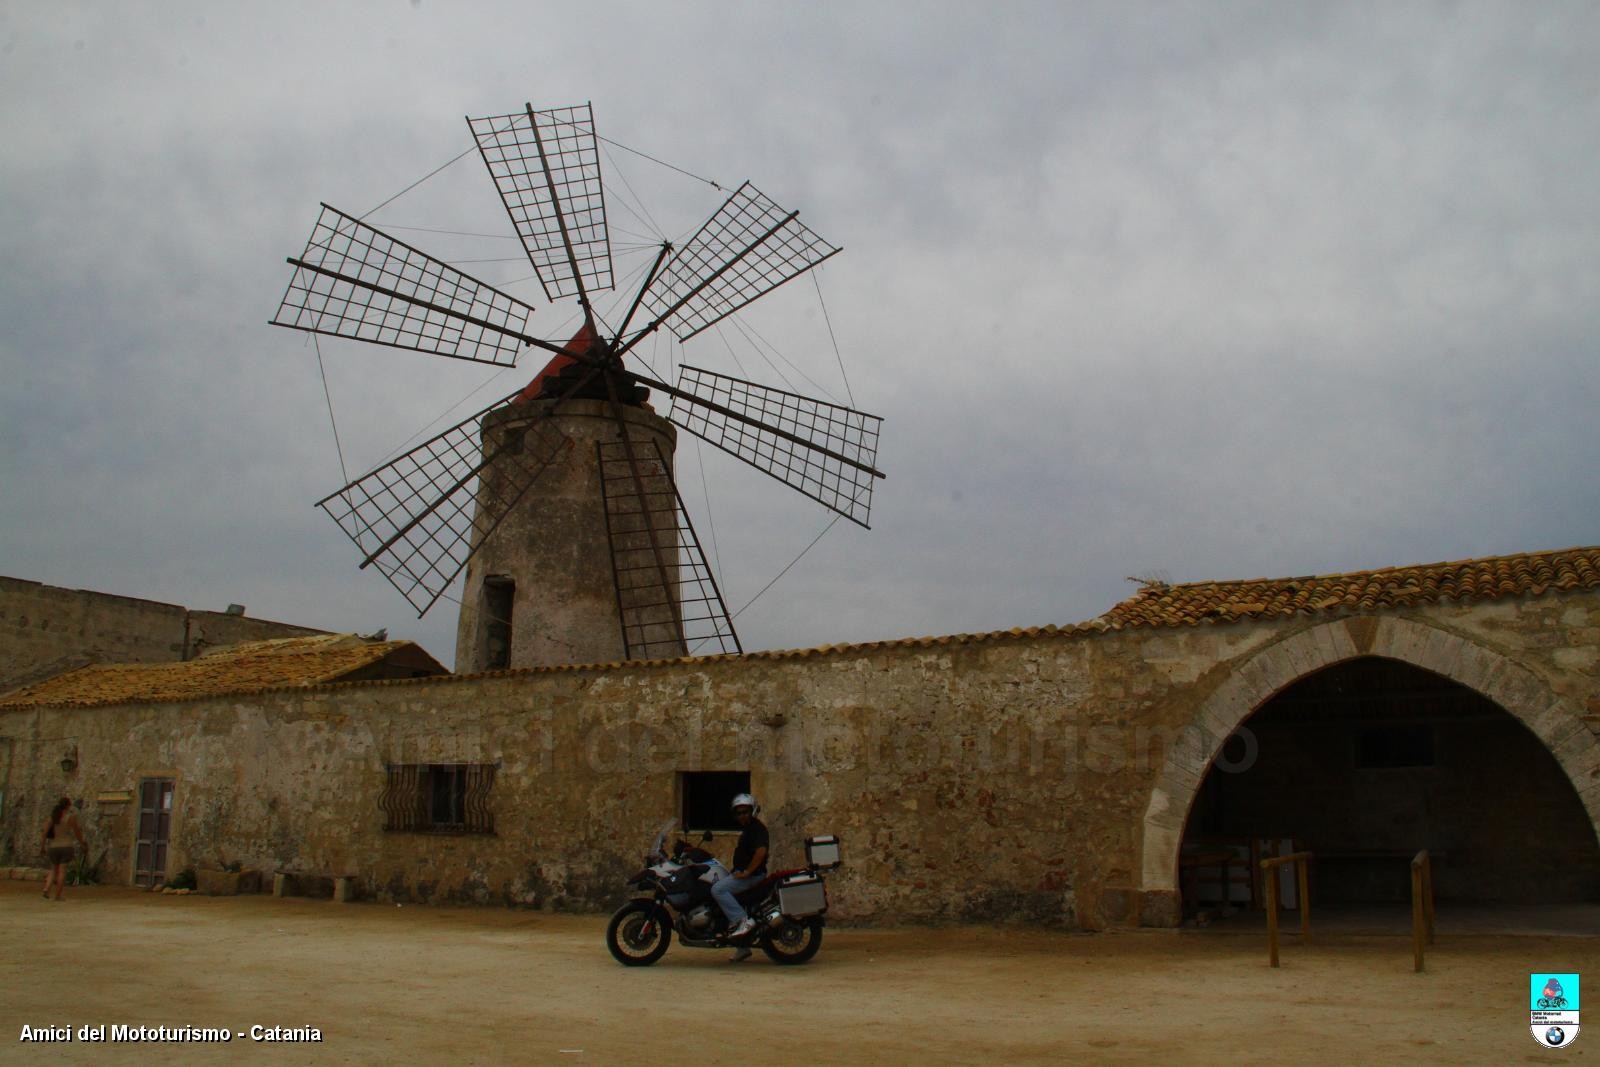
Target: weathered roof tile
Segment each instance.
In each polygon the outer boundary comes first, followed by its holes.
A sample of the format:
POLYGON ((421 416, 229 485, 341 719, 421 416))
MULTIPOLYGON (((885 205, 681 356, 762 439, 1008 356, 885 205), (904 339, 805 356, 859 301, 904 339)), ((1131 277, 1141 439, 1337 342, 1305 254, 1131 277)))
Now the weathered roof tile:
POLYGON ((409 641, 368 642, 353 635, 330 634, 240 644, 214 649, 196 660, 162 663, 89 665, 1 696, 0 709, 40 706, 85 706, 153 701, 176 701, 321 684, 352 675, 406 648, 408 658, 443 672, 443 668, 409 641))
POLYGON ((1112 628, 1184 626, 1256 618, 1284 617, 1339 608, 1369 610, 1404 607, 1443 600, 1480 600, 1526 595, 1540 596, 1552 588, 1564 590, 1600 588, 1600 546, 1355 572, 1292 578, 1201 582, 1178 585, 1150 584, 1103 616, 1112 628))

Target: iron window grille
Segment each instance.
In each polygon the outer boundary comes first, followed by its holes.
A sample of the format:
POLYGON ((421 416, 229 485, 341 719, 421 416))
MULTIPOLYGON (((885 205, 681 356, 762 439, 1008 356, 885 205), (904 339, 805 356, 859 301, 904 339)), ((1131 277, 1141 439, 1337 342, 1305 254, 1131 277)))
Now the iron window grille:
POLYGON ((384 830, 391 832, 490 834, 495 832, 490 797, 496 773, 496 764, 389 764, 386 769, 386 784, 379 804, 384 816, 384 830))

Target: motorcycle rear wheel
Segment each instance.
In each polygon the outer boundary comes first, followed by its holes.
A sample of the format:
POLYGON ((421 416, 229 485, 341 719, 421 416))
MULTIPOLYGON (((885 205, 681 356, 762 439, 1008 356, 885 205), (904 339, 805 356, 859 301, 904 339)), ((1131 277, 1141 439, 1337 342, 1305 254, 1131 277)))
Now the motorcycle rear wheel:
POLYGON ((819 916, 808 919, 786 923, 776 931, 763 936, 760 943, 763 951, 772 961, 781 965, 793 965, 805 963, 815 956, 821 946, 823 937, 823 921, 819 916))
POLYGON ((606 943, 611 955, 619 962, 627 966, 648 966, 659 960, 669 948, 671 928, 664 913, 653 902, 640 900, 625 905, 612 916, 606 931, 606 943))

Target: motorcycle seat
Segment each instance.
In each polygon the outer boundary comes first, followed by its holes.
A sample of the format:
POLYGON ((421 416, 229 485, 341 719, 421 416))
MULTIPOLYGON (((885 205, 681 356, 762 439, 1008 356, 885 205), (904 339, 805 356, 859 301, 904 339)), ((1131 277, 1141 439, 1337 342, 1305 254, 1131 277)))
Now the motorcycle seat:
POLYGON ((803 873, 802 869, 786 869, 778 871, 770 871, 762 881, 747 889, 735 894, 735 898, 742 904, 746 905, 759 902, 771 891, 772 887, 784 878, 794 874, 803 873))
POLYGON ((803 869, 785 869, 769 873, 756 888, 762 891, 768 891, 778 883, 789 876, 804 873, 803 869))

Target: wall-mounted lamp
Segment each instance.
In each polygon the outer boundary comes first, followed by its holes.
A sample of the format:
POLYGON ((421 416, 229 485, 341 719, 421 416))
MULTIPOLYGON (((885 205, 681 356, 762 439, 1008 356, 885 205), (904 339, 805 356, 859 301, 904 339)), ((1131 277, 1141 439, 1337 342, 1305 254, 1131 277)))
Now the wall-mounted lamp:
POLYGON ((70 774, 75 770, 78 764, 78 750, 75 744, 64 752, 60 761, 60 766, 63 773, 70 774))

